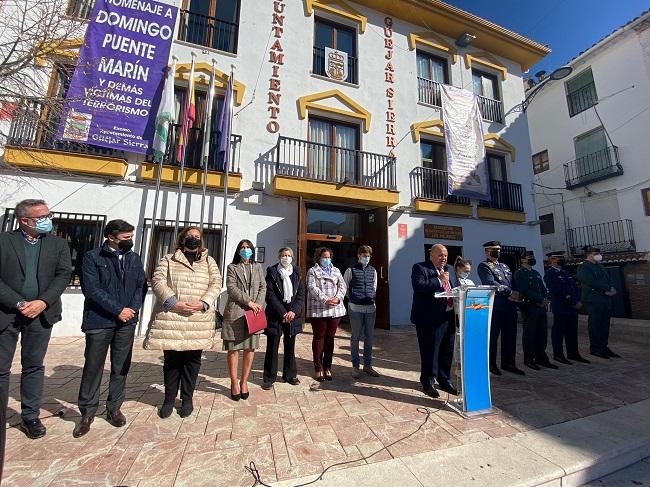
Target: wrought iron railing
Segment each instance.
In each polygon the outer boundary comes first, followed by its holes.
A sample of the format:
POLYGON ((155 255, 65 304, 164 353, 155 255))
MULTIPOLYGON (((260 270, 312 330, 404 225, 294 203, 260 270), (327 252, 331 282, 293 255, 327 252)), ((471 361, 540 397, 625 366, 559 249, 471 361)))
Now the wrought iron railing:
POLYGON ((628 219, 578 227, 568 229, 567 234, 570 251, 573 256, 579 256, 583 254, 583 247, 587 245, 593 246, 598 248, 604 253, 636 251, 632 221, 628 219))
POLYGON ((441 85, 440 83, 429 79, 418 77, 418 100, 423 103, 434 106, 441 107, 441 85))
POLYGON ((42 100, 22 99, 18 103, 10 125, 7 141, 7 145, 20 147, 57 150, 69 152, 125 158, 123 151, 100 147, 90 144, 57 140, 56 135, 58 130, 62 103, 58 100, 52 100, 46 104, 42 100))
POLYGON ((89 19, 93 9, 96 0, 69 0, 69 2, 66 11, 66 15, 70 17, 81 19, 89 19))
POLYGON ((567 100, 570 118, 571 117, 597 104, 598 100, 596 91, 595 84, 592 82, 578 89, 567 94, 567 100))
POLYGON ((477 95, 478 100, 480 109, 482 116, 485 121, 490 121, 494 122, 503 123, 504 116, 503 111, 503 105, 502 101, 486 97, 479 95, 477 95))
POLYGON ((276 174, 321 181, 354 185, 371 188, 396 189, 395 158, 384 155, 339 147, 286 137, 280 135, 276 147, 276 174))
POLYGON ((623 174, 623 168, 619 160, 618 147, 611 146, 579 158, 573 161, 564 164, 564 168, 566 188, 570 189, 582 186, 586 184, 623 174))
POLYGON ((178 35, 179 40, 232 53, 237 53, 238 29, 239 24, 217 19, 217 18, 196 13, 186 10, 181 10, 178 35))
MULTIPOLYGON (((312 73, 323 76, 327 76, 326 69, 325 48, 313 47, 313 60, 312 73)), ((347 77, 344 81, 355 84, 358 84, 357 65, 357 58, 348 54, 347 59, 347 77)))
POLYGON ((411 174, 411 180, 414 197, 417 198, 461 204, 470 204, 469 198, 452 195, 448 193, 448 172, 443 170, 434 169, 422 167, 416 167, 411 174))
POLYGON ((521 185, 505 181, 491 180, 490 183, 490 195, 491 199, 488 201, 483 200, 479 202, 479 206, 484 207, 522 212, 524 211, 522 191, 521 185))

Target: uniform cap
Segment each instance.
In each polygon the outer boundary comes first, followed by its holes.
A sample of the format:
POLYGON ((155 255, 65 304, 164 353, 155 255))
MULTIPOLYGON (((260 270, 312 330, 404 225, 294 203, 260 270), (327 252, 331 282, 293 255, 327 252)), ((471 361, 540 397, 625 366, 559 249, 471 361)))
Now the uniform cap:
POLYGON ((565 252, 563 251, 553 251, 555 252, 550 252, 545 255, 548 257, 563 257, 565 256, 565 252))
POLYGON ((525 250, 520 254, 520 258, 522 259, 524 258, 533 257, 534 255, 534 251, 530 250, 525 250))
POLYGON ((499 241, 487 241, 489 242, 485 242, 483 245, 484 248, 501 248, 501 242, 499 241))
POLYGON ((596 253, 600 253, 600 249, 596 247, 589 245, 587 245, 582 248, 582 249, 585 254, 596 253))

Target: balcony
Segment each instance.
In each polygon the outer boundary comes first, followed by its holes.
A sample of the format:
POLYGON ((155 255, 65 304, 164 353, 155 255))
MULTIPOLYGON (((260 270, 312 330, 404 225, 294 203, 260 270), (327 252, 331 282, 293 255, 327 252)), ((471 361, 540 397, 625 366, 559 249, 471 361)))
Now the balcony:
POLYGON ((276 171, 274 181, 275 193, 287 196, 303 196, 323 200, 389 206, 396 205, 399 199, 396 189, 395 159, 389 156, 280 136, 275 149, 276 171))
POLYGON ((582 248, 587 245, 591 245, 600 249, 602 253, 627 252, 636 252, 632 221, 628 219, 621 220, 579 227, 573 228, 569 228, 567 232, 568 243, 571 254, 576 257, 583 255, 582 248))
POLYGON ((93 9, 96 0, 70 0, 67 7, 66 11, 66 15, 73 18, 82 19, 89 19, 93 9))
POLYGON ((490 201, 479 201, 478 218, 518 222, 525 222, 525 217, 521 184, 504 181, 490 180, 490 201))
POLYGON ((418 77, 418 98, 419 102, 438 107, 442 106, 440 89, 441 90, 440 83, 424 78, 418 77))
POLYGON ((178 36, 178 40, 219 50, 232 53, 237 53, 238 28, 238 24, 217 19, 217 18, 196 13, 181 9, 178 36))
POLYGON ((592 82, 568 94, 567 95, 567 100, 570 118, 580 113, 597 104, 598 102, 595 84, 592 82))
POLYGON ((479 103, 480 111, 482 115, 484 121, 489 121, 494 122, 503 123, 504 118, 503 111, 503 105, 502 101, 485 97, 480 95, 476 95, 479 103))
POLYGON ((472 216, 472 209, 468 198, 450 195, 448 191, 448 172, 443 170, 434 169, 422 167, 417 167, 411 173, 411 181, 412 193, 414 197, 416 210, 424 212, 444 214, 454 216, 472 216))
POLYGON ((567 189, 573 189, 587 184, 606 179, 623 174, 623 168, 619 160, 618 149, 616 146, 612 146, 579 158, 564 165, 565 181, 567 189))
MULTIPOLYGON (((325 58, 325 48, 313 47, 313 60, 312 73, 318 75, 327 77, 325 58)), ((347 77, 344 81, 354 84, 358 84, 357 65, 358 61, 356 57, 353 57, 348 54, 347 77)))

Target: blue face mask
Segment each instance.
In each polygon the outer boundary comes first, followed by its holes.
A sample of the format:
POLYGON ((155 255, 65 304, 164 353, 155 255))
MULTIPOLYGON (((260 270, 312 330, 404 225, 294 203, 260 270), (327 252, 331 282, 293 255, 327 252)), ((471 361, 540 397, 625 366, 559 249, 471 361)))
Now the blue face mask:
POLYGON ((370 257, 368 256, 362 256, 360 257, 359 258, 359 263, 360 263, 365 266, 369 264, 370 260, 370 257))
POLYGON ((248 248, 241 248, 239 252, 240 258, 241 256, 244 260, 248 260, 252 257, 253 253, 252 249, 248 248))
POLYGON ((331 259, 329 258, 322 258, 320 261, 321 268, 322 267, 329 267, 331 264, 331 259))
POLYGON ((467 279, 469 277, 469 273, 467 272, 462 272, 459 274, 460 278, 465 279, 467 279))
POLYGON ((52 219, 50 218, 44 218, 36 221, 35 229, 38 233, 42 234, 46 234, 51 232, 53 228, 52 219))

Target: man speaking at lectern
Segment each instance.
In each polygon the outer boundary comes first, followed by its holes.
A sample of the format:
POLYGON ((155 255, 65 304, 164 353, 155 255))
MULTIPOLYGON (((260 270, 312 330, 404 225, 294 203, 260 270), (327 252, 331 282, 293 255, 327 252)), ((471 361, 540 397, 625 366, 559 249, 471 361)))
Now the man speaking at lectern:
MULTIPOLYGON (((413 292, 413 299, 410 320, 416 326, 421 362, 421 371, 420 380, 424 393, 434 398, 440 396, 433 383, 434 378, 438 378, 439 388, 452 394, 457 394, 455 387, 451 383, 445 360, 439 367, 439 357, 443 337, 448 336, 448 328, 455 326, 453 306, 453 299, 435 298, 435 293, 451 290, 454 285, 450 280, 450 275, 447 263, 448 251, 442 244, 436 244, 430 249, 429 260, 415 264, 412 269, 411 277, 413 292)), ((453 345, 446 344, 443 348, 443 355, 453 354, 453 345)))

